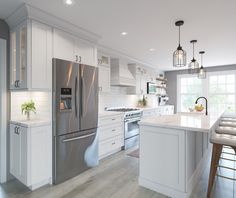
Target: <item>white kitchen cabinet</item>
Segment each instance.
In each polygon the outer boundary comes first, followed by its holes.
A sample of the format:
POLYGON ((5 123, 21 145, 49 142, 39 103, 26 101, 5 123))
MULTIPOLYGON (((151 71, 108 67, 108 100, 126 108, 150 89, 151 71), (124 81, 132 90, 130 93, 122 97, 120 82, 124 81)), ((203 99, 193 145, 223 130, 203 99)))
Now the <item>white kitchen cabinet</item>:
POLYGON ((70 61, 75 62, 76 60, 75 54, 76 42, 76 38, 73 36, 72 35, 60 30, 54 29, 53 32, 53 57, 56 58, 70 61))
POLYGON ((51 27, 45 25, 32 20, 27 20, 10 30, 10 36, 10 87, 13 90, 23 89, 34 90, 51 90, 51 76, 52 54, 52 31, 51 27))
POLYGON ((109 93, 110 91, 110 69, 109 67, 99 66, 99 91, 105 93, 109 93))
POLYGON ((121 150, 124 145, 124 121, 123 114, 118 114, 120 115, 104 116, 99 117, 99 159, 101 159, 108 156, 121 150))
POLYGON ((135 78, 136 84, 136 86, 134 87, 128 87, 127 89, 127 93, 129 94, 133 94, 138 95, 147 94, 147 77, 143 70, 142 71, 142 72, 138 70, 139 67, 133 64, 129 64, 129 67, 133 74, 135 78), (131 68, 134 67, 134 69, 131 68))
POLYGON ((93 66, 97 66, 97 50, 95 45, 87 41, 78 38, 66 32, 56 29, 54 29, 53 34, 53 47, 54 55, 53 53, 54 58, 56 58, 70 61, 93 66))
POLYGON ((51 125, 44 126, 30 127, 24 127, 18 124, 10 124, 10 173, 14 176, 21 182, 32 190, 33 190, 47 184, 51 183, 52 177, 52 144, 51 125))
POLYGON ((106 93, 110 92, 110 86, 111 82, 110 75, 111 77, 110 71, 111 73, 110 64, 110 57, 106 55, 99 53, 98 54, 98 59, 99 75, 99 91, 102 92, 106 93))

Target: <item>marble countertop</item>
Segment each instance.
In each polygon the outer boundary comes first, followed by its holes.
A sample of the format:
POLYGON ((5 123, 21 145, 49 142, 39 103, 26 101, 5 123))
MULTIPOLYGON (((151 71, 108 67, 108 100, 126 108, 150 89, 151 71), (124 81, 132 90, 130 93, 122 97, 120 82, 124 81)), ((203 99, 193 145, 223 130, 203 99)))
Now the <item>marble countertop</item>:
POLYGON ((51 125, 51 121, 47 120, 29 120, 31 121, 23 120, 11 120, 10 123, 12 124, 16 124, 20 126, 28 128, 33 127, 37 127, 42 126, 51 125))
POLYGON ((169 115, 159 116, 155 116, 144 119, 143 119, 138 123, 141 125, 148 126, 152 126, 168 128, 180 129, 185 130, 194 131, 205 132, 209 132, 218 120, 221 115, 221 114, 217 116, 215 115, 209 115, 207 116, 203 114, 185 113, 177 113, 179 114, 169 115))
POLYGON ((110 111, 100 111, 98 116, 100 117, 111 116, 120 115, 124 115, 124 112, 120 112, 110 111))

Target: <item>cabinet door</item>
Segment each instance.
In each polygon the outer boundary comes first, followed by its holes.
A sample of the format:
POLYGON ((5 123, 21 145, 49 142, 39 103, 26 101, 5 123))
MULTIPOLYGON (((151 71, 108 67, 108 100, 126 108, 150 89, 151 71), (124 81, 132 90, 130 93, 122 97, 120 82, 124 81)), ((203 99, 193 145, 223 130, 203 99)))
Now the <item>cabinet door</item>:
POLYGON ((26 22, 22 24, 17 31, 18 32, 19 40, 19 49, 17 49, 17 53, 19 53, 19 59, 17 65, 18 65, 17 72, 19 82, 18 83, 18 87, 19 89, 23 89, 27 88, 27 32, 28 34, 27 28, 27 24, 26 22))
POLYGON ((10 127, 10 173, 23 183, 27 185, 27 129, 23 127, 20 127, 16 125, 11 124, 10 127))
POLYGON ((54 57, 57 58, 70 61, 75 62, 75 38, 71 35, 65 32, 58 30, 54 29, 53 44, 54 57))
POLYGON ((52 61, 52 32, 51 28, 47 26, 40 23, 34 22, 32 22, 32 56, 31 83, 31 88, 34 89, 51 89, 52 61))
POLYGON ((77 57, 78 55, 78 62, 84 64, 93 66, 97 66, 97 52, 96 47, 92 44, 83 40, 77 38, 76 47, 75 53, 77 57))
POLYGON ((27 88, 27 37, 27 31, 28 33, 27 26, 27 22, 24 22, 11 31, 10 52, 10 66, 11 64, 10 71, 10 88, 13 89, 22 89, 27 88))
POLYGON ((110 68, 106 67, 104 67, 100 66, 99 69, 99 91, 102 92, 110 92, 110 68))
POLYGON ((16 31, 12 31, 10 34, 10 88, 12 89, 16 89, 17 87, 16 81, 17 79, 17 53, 16 55, 17 47, 17 33, 16 31))
POLYGON ((136 94, 142 94, 144 90, 143 89, 141 85, 142 81, 142 75, 140 73, 136 73, 136 94))

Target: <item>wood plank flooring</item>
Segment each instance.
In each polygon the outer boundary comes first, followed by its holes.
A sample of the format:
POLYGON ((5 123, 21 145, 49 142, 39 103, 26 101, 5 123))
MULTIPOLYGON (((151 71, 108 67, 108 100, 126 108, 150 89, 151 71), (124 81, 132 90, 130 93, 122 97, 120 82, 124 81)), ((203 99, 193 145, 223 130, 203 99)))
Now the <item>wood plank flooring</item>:
MULTIPOLYGON (((89 170, 84 173, 61 184, 54 186, 49 185, 41 188, 33 192, 30 191, 17 181, 11 181, 0 186, 0 198, 166 198, 166 196, 144 188, 138 185, 138 173, 139 167, 138 158, 127 156, 130 151, 123 151, 106 159, 101 161, 99 166, 89 170)), ((236 198, 235 186, 235 182, 217 177, 212 196, 214 198, 236 198)), ((208 168, 203 175, 199 183, 195 188, 190 198, 204 198, 206 197, 209 168, 208 168)), ((236 177, 233 171, 220 170, 221 174, 236 177)), ((228 162, 231 166, 235 167, 235 162, 228 162)))

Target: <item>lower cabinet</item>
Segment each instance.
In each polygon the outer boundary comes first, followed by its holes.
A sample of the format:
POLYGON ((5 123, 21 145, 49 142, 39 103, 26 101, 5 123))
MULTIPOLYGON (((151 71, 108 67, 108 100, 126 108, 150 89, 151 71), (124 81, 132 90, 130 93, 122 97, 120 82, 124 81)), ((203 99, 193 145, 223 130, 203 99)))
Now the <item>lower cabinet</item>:
POLYGON ((124 145, 124 128, 123 113, 119 115, 109 116, 99 117, 99 159, 101 159, 108 156, 121 150, 124 145))
POLYGON ((10 173, 15 177, 21 182, 32 190, 33 190, 51 182, 52 178, 52 141, 51 126, 25 127, 15 124, 10 124, 10 173))

